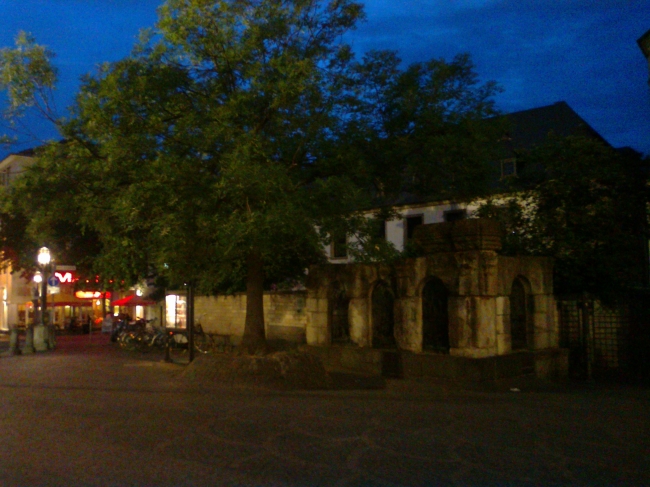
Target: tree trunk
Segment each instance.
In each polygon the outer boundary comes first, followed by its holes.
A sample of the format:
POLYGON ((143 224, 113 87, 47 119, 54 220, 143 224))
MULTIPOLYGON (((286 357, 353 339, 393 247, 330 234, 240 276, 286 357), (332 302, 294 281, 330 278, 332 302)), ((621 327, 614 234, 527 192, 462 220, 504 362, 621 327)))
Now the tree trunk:
POLYGON ((263 301, 263 287, 264 275, 263 262, 259 251, 254 249, 248 256, 247 261, 247 297, 245 327, 240 349, 244 353, 252 354, 261 352, 263 353, 267 352, 267 344, 265 336, 265 331, 263 301))

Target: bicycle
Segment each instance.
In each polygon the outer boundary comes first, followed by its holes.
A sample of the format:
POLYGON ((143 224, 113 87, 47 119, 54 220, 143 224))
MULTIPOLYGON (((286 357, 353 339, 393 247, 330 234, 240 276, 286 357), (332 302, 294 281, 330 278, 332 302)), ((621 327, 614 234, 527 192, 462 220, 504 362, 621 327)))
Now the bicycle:
POLYGON ((140 320, 140 327, 134 333, 133 339, 135 343, 135 348, 141 352, 148 352, 154 347, 162 350, 166 345, 166 341, 167 337, 165 329, 160 326, 153 324, 157 318, 155 318, 148 320, 140 320))
POLYGON ((185 329, 171 328, 167 328, 165 331, 165 348, 166 356, 165 360, 173 362, 175 357, 183 356, 189 351, 187 334, 185 329))
POLYGON ((136 331, 133 325, 128 325, 125 321, 121 321, 117 323, 115 333, 114 331, 115 340, 119 345, 123 349, 127 351, 132 351, 136 350, 136 331))
POLYGON ((206 354, 210 352, 213 348, 213 344, 212 337, 208 334, 204 332, 200 323, 195 323, 193 332, 194 347, 199 353, 206 354))

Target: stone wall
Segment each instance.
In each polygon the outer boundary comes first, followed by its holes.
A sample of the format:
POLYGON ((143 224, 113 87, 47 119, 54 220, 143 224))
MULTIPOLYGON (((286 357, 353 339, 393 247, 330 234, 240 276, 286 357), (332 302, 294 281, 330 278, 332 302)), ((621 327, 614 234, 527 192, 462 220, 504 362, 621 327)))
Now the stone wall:
POLYGON ((373 292, 380 284, 390 289, 394 299, 394 335, 396 348, 417 353, 423 352, 423 289, 434 278, 443 285, 448 294, 447 304, 449 341, 448 351, 451 355, 473 358, 482 358, 507 354, 513 351, 510 310, 511 306, 510 298, 515 280, 525 288, 526 308, 525 323, 526 350, 543 350, 559 346, 558 324, 555 302, 553 297, 552 259, 536 257, 510 257, 498 255, 500 244, 498 227, 493 221, 467 220, 461 222, 427 225, 418 228, 419 244, 430 255, 406 260, 395 266, 363 264, 333 265, 318 266, 310 269, 308 284, 306 343, 316 346, 328 346, 332 344, 331 337, 332 289, 343 292, 349 301, 348 316, 350 341, 360 347, 372 347, 374 340, 373 292))
MULTIPOLYGON (((470 360, 500 358, 496 361, 484 360, 488 376, 500 377, 507 373, 521 374, 536 373, 540 376, 563 375, 565 354, 552 352, 559 347, 558 319, 553 294, 552 259, 536 257, 511 257, 499 255, 500 246, 499 231, 495 221, 466 220, 450 224, 423 225, 419 230, 419 242, 428 255, 404 260, 397 264, 333 264, 311 267, 307 280, 307 291, 300 293, 265 293, 264 300, 267 338, 304 342, 321 350, 334 368, 355 368, 368 373, 393 369, 385 366, 397 356, 400 370, 410 370, 409 376, 439 374, 439 356, 450 358, 444 362, 456 371, 442 374, 453 378, 476 365, 470 360), (514 340, 513 325, 518 331, 514 340), (432 366, 438 372, 427 372, 432 366), (434 313, 443 313, 443 319, 434 313)), ((197 299, 195 314, 208 332, 233 336, 235 342, 243 334, 246 303, 245 294, 197 299)))
MULTIPOLYGON (((305 341, 305 330, 307 318, 306 307, 306 292, 269 292, 264 294, 264 306, 266 333, 267 338, 271 340, 282 339, 301 343, 305 341)), ((212 297, 200 296, 195 297, 195 314, 197 321, 201 323, 205 332, 231 336, 233 342, 237 343, 243 334, 246 312, 246 293, 238 293, 233 295, 217 296, 212 297)))

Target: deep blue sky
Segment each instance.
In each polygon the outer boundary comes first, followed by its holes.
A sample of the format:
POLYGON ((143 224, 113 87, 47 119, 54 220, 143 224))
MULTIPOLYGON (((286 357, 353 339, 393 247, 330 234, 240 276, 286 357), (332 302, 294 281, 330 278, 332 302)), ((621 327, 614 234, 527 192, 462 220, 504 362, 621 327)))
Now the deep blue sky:
MULTIPOLYGON (((367 20, 348 38, 358 54, 370 49, 394 49, 406 63, 442 57, 448 59, 460 52, 470 52, 482 80, 496 80, 506 91, 497 98, 498 107, 506 113, 565 101, 615 147, 628 146, 650 155, 650 93, 647 64, 635 41, 650 28, 650 2, 646 0, 366 0, 367 20)), ((0 46, 11 46, 18 30, 30 31, 40 44, 45 44, 56 53, 55 63, 59 70, 60 82, 58 104, 62 112, 70 103, 82 74, 93 71, 99 63, 120 59, 129 53, 141 28, 152 26, 156 20, 156 8, 163 0, 0 0, 0 46)), ((55 133, 34 125, 37 138, 25 138, 13 151, 38 144, 43 138, 54 137, 55 133)), ((8 152, 0 149, 0 157, 8 152)))

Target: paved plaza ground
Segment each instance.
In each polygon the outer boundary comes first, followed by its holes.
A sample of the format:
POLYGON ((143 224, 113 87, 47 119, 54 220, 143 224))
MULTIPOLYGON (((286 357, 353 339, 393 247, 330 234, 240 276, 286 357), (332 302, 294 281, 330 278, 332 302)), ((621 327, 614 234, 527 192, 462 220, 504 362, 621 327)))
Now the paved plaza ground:
POLYGON ((469 486, 650 486, 650 390, 640 388, 586 384, 551 386, 531 381, 472 391, 444 385, 423 385, 394 380, 377 390, 377 382, 358 380, 359 389, 353 389, 349 379, 340 390, 314 391, 277 391, 188 382, 184 377, 185 365, 165 363, 161 356, 124 353, 99 335, 59 338, 57 350, 29 355, 0 357, 0 486, 429 486, 446 485, 469 486))

